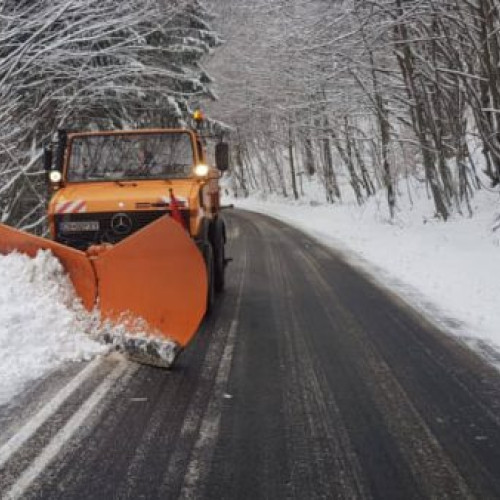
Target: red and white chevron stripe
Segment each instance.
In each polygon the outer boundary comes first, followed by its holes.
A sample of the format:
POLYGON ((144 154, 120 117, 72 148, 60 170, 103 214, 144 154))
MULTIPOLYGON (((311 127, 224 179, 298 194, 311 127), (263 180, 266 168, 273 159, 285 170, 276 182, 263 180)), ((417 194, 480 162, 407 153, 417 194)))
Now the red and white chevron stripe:
POLYGON ((83 200, 72 200, 72 201, 57 203, 55 209, 55 213, 58 214, 79 213, 83 213, 87 212, 87 203, 83 200))

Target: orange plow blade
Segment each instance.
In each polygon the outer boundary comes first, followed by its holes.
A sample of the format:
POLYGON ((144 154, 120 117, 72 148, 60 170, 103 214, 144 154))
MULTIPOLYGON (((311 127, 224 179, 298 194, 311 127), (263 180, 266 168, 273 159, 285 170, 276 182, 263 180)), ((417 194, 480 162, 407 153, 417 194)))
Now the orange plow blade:
POLYGON ((39 249, 51 250, 71 278, 76 291, 89 311, 97 304, 100 310, 103 323, 111 323, 111 329, 105 329, 102 339, 112 343, 138 361, 165 367, 170 366, 181 348, 187 345, 196 332, 206 311, 207 283, 207 274, 204 260, 196 245, 180 224, 166 215, 113 246, 104 246, 91 249, 86 253, 0 224, 0 255, 17 251, 34 257, 39 249))
POLYGON ((0 225, 0 254, 7 254, 16 251, 34 257, 39 250, 49 250, 58 258, 66 272, 69 274, 77 294, 79 295, 86 309, 90 311, 94 306, 96 302, 97 290, 97 285, 94 271, 92 265, 84 252, 65 246, 44 238, 37 237, 1 224, 0 225))
POLYGON ((182 347, 186 345, 194 335, 205 313, 207 290, 207 274, 203 257, 195 244, 183 228, 166 215, 97 256, 93 262, 97 274, 99 293, 99 305, 103 319, 133 327, 139 317, 147 323, 149 335, 173 340, 182 347))

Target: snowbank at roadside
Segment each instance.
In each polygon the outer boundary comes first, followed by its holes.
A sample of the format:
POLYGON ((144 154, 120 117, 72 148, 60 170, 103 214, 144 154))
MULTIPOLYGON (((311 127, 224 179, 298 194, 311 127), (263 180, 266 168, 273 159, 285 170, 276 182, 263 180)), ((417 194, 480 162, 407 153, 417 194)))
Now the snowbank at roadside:
POLYGON ((500 282, 498 273, 500 269, 500 229, 494 230, 500 207, 500 194, 485 190, 478 192, 472 202, 474 211, 473 218, 457 216, 445 223, 434 219, 432 204, 422 188, 412 199, 402 196, 398 201, 399 208, 394 221, 390 223, 383 192, 360 207, 353 203, 338 205, 318 205, 317 200, 324 197, 315 187, 305 185, 305 191, 310 197, 299 203, 276 198, 264 200, 261 196, 244 199, 224 199, 225 203, 233 202, 238 207, 275 216, 303 230, 342 252, 347 260, 369 272, 381 283, 396 292, 446 329, 459 336, 473 347, 478 348, 494 363, 500 365, 500 316, 499 312, 500 282))
POLYGON ((105 347, 89 338, 85 333, 92 329, 94 322, 92 315, 86 312, 76 299, 71 283, 58 261, 48 252, 40 251, 35 259, 19 254, 0 256, 0 405, 5 403, 24 388, 28 382, 40 377, 67 361, 81 361, 90 359, 96 355, 106 351, 105 347))

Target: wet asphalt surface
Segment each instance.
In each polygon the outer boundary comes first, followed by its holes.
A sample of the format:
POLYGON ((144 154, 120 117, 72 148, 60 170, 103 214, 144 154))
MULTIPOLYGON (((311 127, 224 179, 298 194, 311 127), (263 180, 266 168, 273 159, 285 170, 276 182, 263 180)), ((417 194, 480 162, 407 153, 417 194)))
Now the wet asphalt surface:
MULTIPOLYGON (((91 376, 0 469, 0 497, 36 499, 331 499, 500 498, 500 375, 471 351, 442 332, 394 296, 380 288, 313 239, 284 224, 261 215, 236 211, 225 214, 229 232, 228 254, 234 259, 227 271, 227 287, 195 339, 171 371, 127 363, 100 401, 67 440, 61 430, 70 426, 74 415, 123 359, 114 355, 103 361, 91 376), (51 459, 43 462, 57 437, 64 443, 51 459), (39 473, 29 476, 34 464, 42 463, 39 473)), ((0 446, 17 432, 23 422, 55 394, 80 368, 71 366, 32 387, 9 408, 0 408, 0 446)))

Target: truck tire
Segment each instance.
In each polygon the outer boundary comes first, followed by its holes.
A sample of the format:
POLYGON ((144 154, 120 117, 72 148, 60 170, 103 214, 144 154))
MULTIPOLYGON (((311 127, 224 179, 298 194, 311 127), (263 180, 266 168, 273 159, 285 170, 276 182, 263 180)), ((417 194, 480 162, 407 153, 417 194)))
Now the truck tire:
POLYGON ((214 268, 214 254, 213 249, 211 243, 208 241, 203 243, 203 255, 205 262, 207 270, 207 275, 208 287, 207 291, 206 314, 208 315, 211 313, 215 302, 215 282, 214 277, 215 273, 214 268))
POLYGON ((223 220, 217 219, 213 226, 212 236, 211 240, 213 245, 214 255, 214 284, 215 292, 219 293, 223 291, 225 286, 225 230, 223 220))

